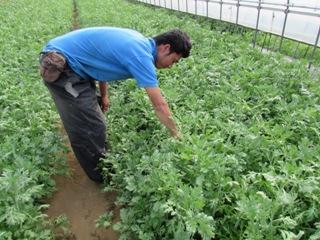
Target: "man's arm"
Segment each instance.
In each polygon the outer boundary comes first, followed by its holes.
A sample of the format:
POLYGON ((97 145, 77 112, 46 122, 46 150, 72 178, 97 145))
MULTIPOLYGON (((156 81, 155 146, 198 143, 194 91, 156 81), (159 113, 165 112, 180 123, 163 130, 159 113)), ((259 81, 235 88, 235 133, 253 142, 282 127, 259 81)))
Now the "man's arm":
POLYGON ((145 89, 153 105, 155 112, 161 123, 169 129, 171 133, 171 136, 176 137, 180 134, 171 116, 171 112, 169 107, 167 103, 163 97, 159 88, 157 87, 146 87, 145 89))
POLYGON ((108 90, 108 84, 107 82, 103 82, 99 81, 99 86, 100 92, 102 99, 102 111, 105 112, 107 111, 109 107, 108 90))

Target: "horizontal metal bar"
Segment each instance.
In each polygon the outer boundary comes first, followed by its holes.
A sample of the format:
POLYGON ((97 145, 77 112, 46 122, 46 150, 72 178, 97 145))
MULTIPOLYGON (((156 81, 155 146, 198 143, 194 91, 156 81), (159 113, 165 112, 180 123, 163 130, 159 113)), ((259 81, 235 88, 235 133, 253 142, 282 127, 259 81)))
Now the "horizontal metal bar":
MULTIPOLYGON (((286 7, 303 8, 313 10, 320 10, 320 8, 316 7, 310 7, 301 5, 287 4, 276 3, 264 2, 259 3, 259 1, 255 2, 243 0, 239 1, 242 3, 239 4, 243 5, 242 2, 244 2, 253 4, 257 4, 257 7, 259 4, 264 5, 270 5, 286 7)), ((197 3, 197 1, 212 2, 220 3, 225 4, 235 4, 231 2, 235 2, 236 5, 238 1, 236 0, 229 0, 225 1, 217 0, 195 0, 197 3)))
MULTIPOLYGON (((236 2, 224 2, 217 0, 195 0, 197 1, 201 1, 210 2, 228 5, 242 7, 240 6, 251 8, 259 8, 265 10, 271 10, 281 12, 295 13, 298 14, 311 16, 320 17, 320 12, 317 13, 307 12, 297 10, 293 10, 289 8, 289 10, 287 10, 286 6, 289 6, 286 4, 281 5, 282 7, 283 5, 284 9, 282 9, 271 7, 267 7, 261 6, 266 3, 261 3, 261 5, 254 6, 249 4, 244 4, 236 2)), ((294 6, 294 8, 302 8, 300 7, 294 6)), ((312 10, 315 8, 307 8, 312 10)), ((280 4, 273 4, 275 5, 279 5, 280 4)), ((248 2, 247 0, 246 2, 248 2)), ((319 9, 320 11, 320 8, 319 9)))

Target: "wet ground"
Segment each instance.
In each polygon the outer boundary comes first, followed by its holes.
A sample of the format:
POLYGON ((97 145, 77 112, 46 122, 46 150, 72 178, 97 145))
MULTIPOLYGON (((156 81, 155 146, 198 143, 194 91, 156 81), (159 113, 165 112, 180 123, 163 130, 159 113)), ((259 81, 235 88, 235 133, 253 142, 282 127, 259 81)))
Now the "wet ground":
POLYGON ((101 227, 96 229, 96 220, 103 214, 115 209, 114 222, 119 221, 119 208, 114 203, 117 196, 117 192, 111 192, 103 193, 100 189, 100 185, 90 180, 80 166, 72 152, 67 155, 72 177, 70 178, 59 176, 55 177, 57 184, 57 190, 47 202, 51 206, 44 213, 48 215, 51 218, 62 215, 66 216, 70 224, 71 233, 69 237, 64 239, 73 240, 114 240, 118 239, 120 235, 111 228, 106 229, 101 227))

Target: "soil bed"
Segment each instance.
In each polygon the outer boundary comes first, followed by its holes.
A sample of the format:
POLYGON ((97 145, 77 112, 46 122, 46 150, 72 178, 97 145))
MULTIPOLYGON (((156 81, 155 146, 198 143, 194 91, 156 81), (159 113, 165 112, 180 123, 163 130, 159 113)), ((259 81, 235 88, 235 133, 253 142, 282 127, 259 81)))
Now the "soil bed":
POLYGON ((71 236, 65 239, 74 240, 115 240, 119 238, 120 234, 114 231, 111 227, 107 229, 95 227, 96 221, 100 215, 115 209, 113 222, 119 221, 119 210, 114 203, 117 196, 117 192, 112 192, 102 193, 99 184, 89 179, 79 164, 72 151, 67 156, 69 166, 71 173, 71 178, 57 176, 53 179, 57 182, 57 190, 47 202, 50 206, 44 213, 53 218, 62 215, 66 216, 70 224, 71 236))

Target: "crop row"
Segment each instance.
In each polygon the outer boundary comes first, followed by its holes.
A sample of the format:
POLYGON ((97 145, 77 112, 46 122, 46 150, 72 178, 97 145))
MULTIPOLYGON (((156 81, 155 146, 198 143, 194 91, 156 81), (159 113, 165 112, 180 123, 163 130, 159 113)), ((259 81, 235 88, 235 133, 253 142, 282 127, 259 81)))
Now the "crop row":
POLYGON ((38 57, 43 44, 54 36, 70 30, 71 5, 57 4, 49 4, 45 1, 32 1, 28 0, 14 1, 0 1, 0 20, 1 24, 0 35, 0 43, 1 47, 0 56, 0 144, 0 239, 52 239, 54 228, 59 225, 61 218, 55 222, 47 220, 42 210, 49 206, 42 200, 44 196, 50 196, 55 187, 55 183, 51 177, 56 174, 67 174, 65 159, 61 156, 66 149, 64 140, 59 133, 61 127, 57 124, 59 120, 53 107, 49 96, 38 76, 38 57))
MULTIPOLYGON (((161 126, 143 89, 138 88, 134 80, 110 83, 110 109, 106 115, 111 151, 102 162, 106 165, 113 164, 116 173, 110 173, 105 168, 105 175, 112 175, 112 182, 105 182, 105 190, 116 189, 119 193, 117 204, 122 205, 121 221, 111 226, 122 233, 121 239, 309 239, 318 239, 320 235, 319 129, 320 116, 319 111, 319 77, 305 68, 306 63, 298 61, 289 62, 278 54, 264 54, 250 46, 246 35, 231 34, 191 16, 126 0, 94 1, 77 1, 79 12, 78 24, 80 28, 91 26, 108 25, 135 29, 150 37, 171 28, 181 28, 189 33, 193 42, 192 55, 171 69, 158 71, 160 86, 173 112, 174 117, 184 137, 182 141, 170 138, 167 130, 161 126)), ((47 92, 39 79, 37 56, 43 45, 51 38, 72 30, 72 0, 68 4, 61 0, 52 2, 29 0, 0 2, 1 35, 6 37, 1 39, 1 79, 0 83, 1 129, 0 237, 7 239, 51 239, 53 234, 40 210, 46 206, 41 200, 43 196, 50 195, 54 187, 53 174, 66 174, 64 161, 60 153, 65 150, 62 138, 59 133, 58 117, 47 92)))

